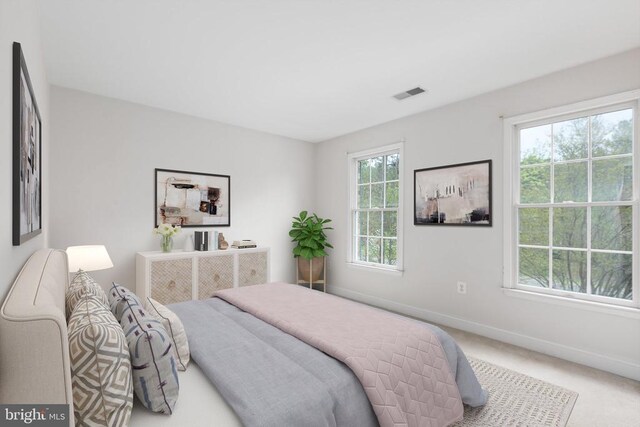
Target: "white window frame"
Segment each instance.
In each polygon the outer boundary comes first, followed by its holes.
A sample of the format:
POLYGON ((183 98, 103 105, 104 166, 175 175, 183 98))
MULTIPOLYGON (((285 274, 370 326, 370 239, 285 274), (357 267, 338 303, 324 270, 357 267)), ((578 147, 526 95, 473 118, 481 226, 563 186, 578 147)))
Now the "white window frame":
MULTIPOLYGON (((637 317, 640 313, 640 227, 640 89, 536 112, 505 118, 504 125, 504 243, 503 286, 506 294, 536 300, 542 299, 557 304, 575 306, 637 317), (631 202, 616 202, 612 205, 628 205, 633 207, 632 225, 633 229, 632 251, 633 255, 632 270, 633 279, 632 286, 632 301, 594 295, 589 295, 548 288, 540 288, 518 284, 518 224, 517 213, 519 207, 541 207, 535 204, 520 205, 515 202, 519 200, 519 129, 591 114, 617 110, 632 107, 634 124, 633 132, 634 142, 632 150, 633 160, 633 193, 631 202)), ((550 203, 543 207, 553 207, 579 206, 580 204, 563 205, 562 203, 550 203)), ((597 205, 608 205, 598 201, 597 205)), ((590 235, 590 224, 587 231, 590 235)))
POLYGON ((349 189, 348 234, 348 240, 347 263, 351 265, 361 267, 390 272, 399 273, 403 272, 403 212, 404 164, 403 150, 404 146, 404 139, 402 141, 392 144, 367 150, 352 153, 348 153, 349 189), (398 194, 397 221, 397 246, 396 250, 397 262, 395 266, 359 261, 355 252, 358 246, 354 244, 354 212, 357 208, 357 164, 359 160, 386 155, 398 153, 399 157, 398 194))

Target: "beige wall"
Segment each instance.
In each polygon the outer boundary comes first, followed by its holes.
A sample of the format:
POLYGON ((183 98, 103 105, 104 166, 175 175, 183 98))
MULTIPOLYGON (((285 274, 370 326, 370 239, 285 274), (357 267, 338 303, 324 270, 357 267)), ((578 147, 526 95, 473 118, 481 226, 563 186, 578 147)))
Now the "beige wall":
POLYGON ((633 89, 640 88, 640 49, 629 52, 550 75, 433 110, 394 121, 321 143, 316 148, 316 207, 319 215, 333 219, 335 230, 329 234, 335 248, 331 256, 329 279, 334 292, 556 355, 640 378, 640 320, 506 296, 502 290, 503 236, 503 172, 503 126, 500 117, 521 114, 633 89), (348 178, 347 153, 397 142, 406 138, 404 150, 404 275, 398 276, 347 265, 348 178), (412 225, 413 169, 493 158, 493 205, 494 225, 490 228, 429 227, 412 225), (455 283, 460 280, 468 283, 468 294, 456 294, 455 283))
POLYGON ((49 86, 46 78, 40 41, 39 20, 35 1, 27 0, 1 0, 0 5, 0 145, 1 149, 0 162, 0 242, 1 269, 0 274, 0 298, 4 299, 5 294, 25 261, 35 250, 47 246, 49 227, 49 205, 48 201, 50 140, 49 135, 49 86), (12 71, 13 41, 21 43, 42 120, 42 168, 43 190, 42 211, 43 233, 17 247, 12 246, 12 156, 13 150, 12 113, 12 71))
MULTIPOLYGON (((51 222, 56 225, 51 231, 51 246, 59 248, 83 244, 105 244, 116 266, 112 269, 93 273, 103 286, 109 286, 112 281, 118 281, 133 290, 135 285, 135 255, 136 251, 159 250, 159 237, 152 234, 154 223, 154 168, 161 168, 231 175, 231 227, 204 228, 223 232, 227 241, 253 238, 258 244, 271 247, 272 280, 294 280, 294 268, 288 234, 291 217, 303 209, 311 209, 313 201, 313 146, 309 143, 241 128, 54 86, 51 93, 53 151, 51 155, 51 222)), ((184 248, 184 239, 195 229, 184 229, 182 234, 175 237, 175 248, 184 248)))

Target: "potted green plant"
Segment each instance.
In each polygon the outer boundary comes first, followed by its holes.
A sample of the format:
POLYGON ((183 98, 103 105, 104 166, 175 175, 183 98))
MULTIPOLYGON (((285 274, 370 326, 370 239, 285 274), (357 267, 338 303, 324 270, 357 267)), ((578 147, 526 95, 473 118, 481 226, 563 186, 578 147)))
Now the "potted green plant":
POLYGON ((333 248, 333 246, 327 242, 325 231, 332 228, 325 225, 332 220, 318 217, 315 213, 309 216, 307 211, 301 211, 298 217, 293 217, 292 227, 288 235, 292 238, 292 242, 298 243, 293 249, 294 258, 297 258, 298 264, 298 268, 300 275, 304 281, 311 283, 318 280, 324 269, 324 257, 328 255, 325 248, 333 248))

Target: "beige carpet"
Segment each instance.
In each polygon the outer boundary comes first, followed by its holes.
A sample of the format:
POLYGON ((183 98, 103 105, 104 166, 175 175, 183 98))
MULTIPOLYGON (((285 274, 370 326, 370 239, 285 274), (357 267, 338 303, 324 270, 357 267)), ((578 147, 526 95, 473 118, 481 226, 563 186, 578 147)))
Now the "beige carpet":
POLYGON ((489 393, 488 403, 484 407, 478 408, 465 407, 464 419, 454 425, 458 427, 517 427, 564 427, 568 420, 578 395, 574 392, 538 379, 477 359, 469 358, 471 364, 481 384, 489 393))

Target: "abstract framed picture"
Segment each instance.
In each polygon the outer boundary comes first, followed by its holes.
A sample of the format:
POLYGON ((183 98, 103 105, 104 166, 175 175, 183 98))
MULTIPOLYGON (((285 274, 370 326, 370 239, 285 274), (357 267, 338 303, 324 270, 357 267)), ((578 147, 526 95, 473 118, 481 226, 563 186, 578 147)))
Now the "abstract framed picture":
POLYGON ((414 225, 467 226, 492 226, 492 160, 480 161, 414 170, 414 225))
POLYGON ((155 226, 164 223, 186 227, 230 226, 231 211, 230 200, 230 176, 214 174, 163 169, 155 169, 155 226))
POLYGON ((41 233, 42 229, 42 209, 41 205, 42 195, 41 146, 42 124, 40 114, 20 43, 14 42, 13 47, 13 179, 12 187, 13 222, 12 238, 14 246, 18 246, 41 233))

